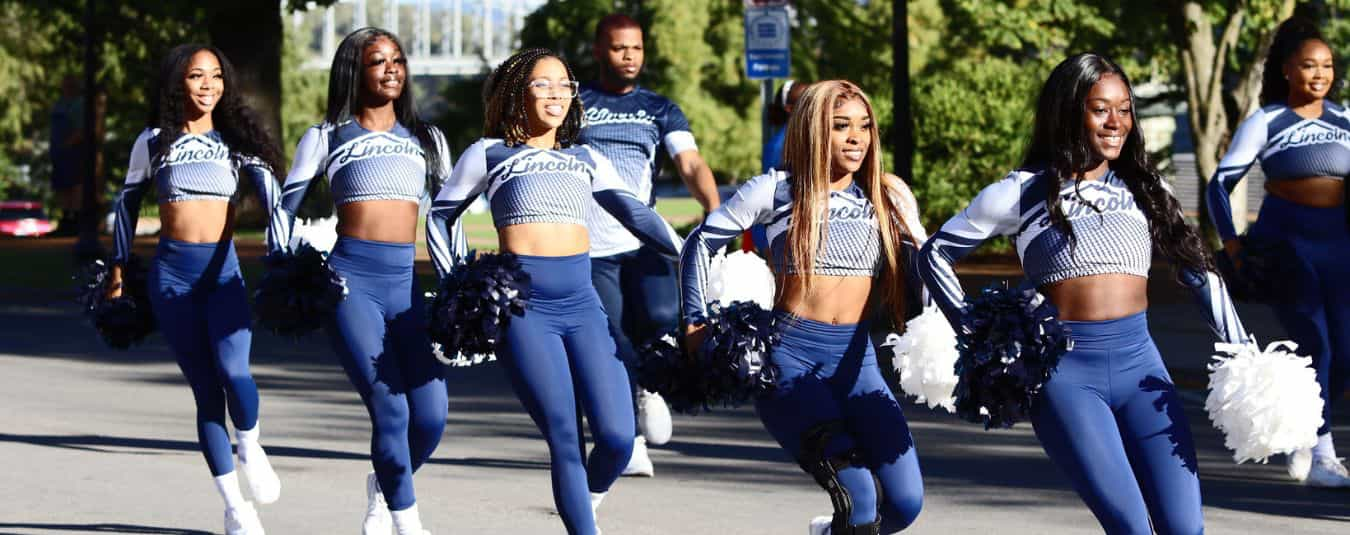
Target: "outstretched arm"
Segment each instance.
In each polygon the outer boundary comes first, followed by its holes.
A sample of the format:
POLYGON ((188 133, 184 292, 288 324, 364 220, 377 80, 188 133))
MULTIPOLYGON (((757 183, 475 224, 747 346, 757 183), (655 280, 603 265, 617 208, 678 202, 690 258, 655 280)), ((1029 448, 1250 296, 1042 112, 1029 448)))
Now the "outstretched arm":
MULTIPOLYGON (((433 258, 433 266, 450 265, 452 258, 462 258, 467 256, 467 241, 464 235, 461 222, 457 221, 447 229, 443 222, 429 213, 425 223, 426 241, 429 255, 433 258), (437 259, 438 254, 450 256, 437 259)), ((431 193, 433 203, 443 189, 451 174, 451 152, 441 130, 433 126, 429 128, 436 145, 431 149, 439 152, 440 169, 428 169, 428 174, 432 177, 433 189, 431 193)))
POLYGON ((285 233, 280 227, 280 221, 277 217, 277 207, 280 200, 281 187, 272 170, 267 164, 256 158, 247 158, 241 164, 238 172, 242 178, 246 178, 251 181, 262 205, 268 214, 268 224, 266 235, 269 240, 269 252, 272 248, 270 239, 285 233))
POLYGON ((936 234, 928 240, 919 252, 916 269, 932 297, 954 328, 958 329, 964 304, 964 294, 953 268, 955 262, 977 248, 984 240, 999 234, 1010 234, 1016 230, 1019 218, 1018 207, 1021 190, 1015 171, 1013 175, 987 187, 962 211, 948 220, 936 234))
POLYGON ((1218 168, 1206 188, 1205 201, 1208 214, 1220 237, 1226 243, 1237 238, 1229 196, 1256 160, 1267 141, 1267 115, 1259 108, 1254 114, 1243 121, 1236 132, 1228 151, 1219 163, 1218 168))
MULTIPOLYGON (((130 255, 131 245, 134 238, 141 202, 146 189, 150 183, 150 157, 149 144, 155 135, 155 131, 146 128, 138 137, 134 143, 129 159, 127 174, 123 187, 113 202, 114 220, 113 224, 114 244, 113 264, 117 266, 125 265, 130 255)), ((115 278, 120 275, 120 271, 115 273, 115 278)))
POLYGON ((486 189, 488 182, 484 140, 480 140, 469 147, 461 156, 438 193, 428 215, 428 235, 427 244, 438 278, 444 278, 453 268, 461 263, 467 254, 467 248, 458 219, 477 196, 486 189))
POLYGON ((323 125, 316 125, 308 130, 299 142, 293 163, 281 190, 280 198, 274 205, 267 238, 270 253, 288 252, 296 212, 313 180, 326 171, 322 167, 328 153, 327 130, 323 125))
POLYGON ((596 151, 588 147, 587 149, 594 164, 592 168, 592 196, 601 207, 613 216, 630 232, 645 244, 664 256, 674 259, 679 255, 680 243, 667 223, 649 206, 637 198, 626 186, 620 178, 610 161, 596 151))
POLYGON ((755 177, 740 187, 733 196, 707 217, 687 238, 680 259, 681 298, 685 322, 691 326, 705 323, 707 313, 705 295, 708 274, 712 254, 752 225, 767 220, 772 216, 774 190, 781 177, 781 173, 772 173, 755 177))
POLYGON ((1242 324, 1222 277, 1212 271, 1202 272, 1182 269, 1182 279, 1186 286, 1190 288, 1197 304, 1201 307, 1212 330, 1219 339, 1228 343, 1243 343, 1248 341, 1250 337, 1242 324))

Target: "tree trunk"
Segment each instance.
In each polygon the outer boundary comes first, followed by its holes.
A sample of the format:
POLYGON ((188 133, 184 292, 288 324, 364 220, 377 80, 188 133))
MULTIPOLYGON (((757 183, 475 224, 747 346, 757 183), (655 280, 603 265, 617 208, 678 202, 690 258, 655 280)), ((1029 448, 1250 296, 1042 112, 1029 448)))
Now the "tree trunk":
MULTIPOLYGON (((237 75, 236 86, 243 96, 246 104, 256 112, 276 143, 281 141, 281 63, 283 36, 282 14, 277 0, 236 0, 226 3, 212 3, 207 11, 207 26, 212 43, 220 49, 234 66, 237 75)), ((251 187, 246 181, 239 186, 250 191, 243 195, 236 214, 239 225, 250 227, 260 226, 267 216, 251 187)))
POLYGON ((892 81, 892 93, 893 103, 891 133, 894 156, 894 173, 908 181, 914 180, 912 167, 914 146, 912 113, 910 95, 907 0, 893 0, 893 28, 891 41, 893 50, 892 81))

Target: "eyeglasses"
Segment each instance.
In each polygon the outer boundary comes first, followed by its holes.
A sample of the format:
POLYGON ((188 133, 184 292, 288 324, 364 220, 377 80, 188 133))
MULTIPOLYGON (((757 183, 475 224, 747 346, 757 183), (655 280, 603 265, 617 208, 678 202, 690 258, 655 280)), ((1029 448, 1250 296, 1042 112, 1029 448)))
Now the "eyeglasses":
POLYGON ((569 98, 574 98, 578 95, 579 82, 571 80, 555 81, 544 79, 539 79, 529 82, 528 87, 532 95, 538 98, 545 98, 555 96, 559 96, 569 98))

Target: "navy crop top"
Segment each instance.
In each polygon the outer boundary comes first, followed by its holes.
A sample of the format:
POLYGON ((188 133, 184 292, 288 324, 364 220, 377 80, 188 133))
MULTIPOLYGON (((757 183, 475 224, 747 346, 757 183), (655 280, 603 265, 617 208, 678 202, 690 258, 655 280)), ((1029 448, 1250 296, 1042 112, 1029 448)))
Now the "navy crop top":
MULTIPOLYGON (((797 274, 799 269, 788 257, 787 239, 793 204, 790 187, 791 175, 783 171, 772 171, 753 178, 741 186, 732 197, 711 214, 688 238, 681 259, 682 296, 685 318, 690 323, 700 323, 706 316, 705 288, 712 254, 745 230, 756 224, 765 225, 769 249, 769 263, 776 274, 797 274)), ((874 277, 881 269, 880 235, 874 207, 861 187, 855 182, 842 190, 830 192, 827 207, 827 232, 816 255, 813 275, 874 277)), ((900 217, 912 234, 911 241, 916 247, 926 239, 913 195, 903 181, 893 180, 890 189, 901 212, 900 217)))
MULTIPOLYGON (((588 146, 578 145, 556 150, 546 150, 523 145, 509 146, 500 139, 484 138, 471 145, 460 158, 433 204, 427 223, 444 227, 457 220, 470 203, 480 194, 486 193, 495 225, 499 229, 514 225, 533 223, 566 223, 586 226, 586 210, 593 199, 631 232, 663 254, 673 257, 678 254, 679 242, 672 229, 648 205, 637 199, 618 176, 610 161, 588 146)), ((463 253, 433 252, 432 256, 439 274, 444 275, 462 260, 463 253)))
MULTIPOLYGON (((130 156, 124 186, 114 202, 114 263, 126 262, 135 232, 141 202, 147 187, 153 182, 156 186, 158 202, 167 203, 194 200, 217 200, 232 203, 237 192, 240 173, 246 175, 253 183, 263 205, 271 214, 278 197, 279 188, 271 168, 255 158, 245 158, 233 153, 216 131, 199 134, 183 134, 173 141, 167 153, 158 161, 152 161, 161 141, 160 130, 147 128, 135 140, 130 156)), ((270 221, 270 226, 275 226, 277 221, 270 221)))
MULTIPOLYGON (((1064 181, 1059 194, 1062 209, 1078 241, 1071 250, 1067 236, 1051 223, 1046 205, 1049 182, 1041 169, 1019 169, 981 191, 967 208, 947 221, 922 249, 917 264, 920 276, 953 326, 958 325, 965 297, 952 265, 992 236, 1004 235, 1012 237, 1028 282, 1038 287, 1069 279, 1101 274, 1125 274, 1148 278, 1153 246, 1147 218, 1139 208, 1132 193, 1121 178, 1109 171, 1098 180, 1064 181)), ((1206 309, 1211 327, 1222 340, 1235 343, 1248 339, 1221 279, 1213 272, 1184 274, 1199 303, 1206 309)))
POLYGON ((1303 118, 1283 104, 1272 104, 1259 109, 1241 123, 1235 134, 1228 151, 1218 165, 1218 169, 1208 185, 1205 197, 1209 214, 1221 238, 1225 241, 1236 237, 1229 196, 1254 162, 1260 160, 1262 169, 1268 181, 1275 181, 1322 176, 1341 179, 1350 174, 1350 111, 1329 100, 1324 100, 1322 115, 1312 119, 1303 118))
MULTIPOLYGON (((399 122, 388 131, 369 131, 353 119, 337 125, 323 123, 309 128, 298 144, 293 165, 284 184, 275 219, 280 219, 279 232, 268 236, 272 252, 286 250, 296 213, 314 178, 327 176, 335 205, 374 200, 401 200, 418 204, 429 184, 438 184, 448 173, 452 156, 443 135, 435 126, 429 127, 441 159, 441 169, 427 169, 424 150, 416 136, 399 122)), ((461 228, 444 229, 432 226, 428 220, 426 240, 431 253, 448 250, 466 251, 468 247, 461 228)))

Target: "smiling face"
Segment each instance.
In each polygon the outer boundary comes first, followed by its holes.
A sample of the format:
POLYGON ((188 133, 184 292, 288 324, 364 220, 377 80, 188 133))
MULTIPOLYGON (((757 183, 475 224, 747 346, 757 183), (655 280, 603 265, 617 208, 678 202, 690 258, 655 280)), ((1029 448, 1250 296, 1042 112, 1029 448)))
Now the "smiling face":
POLYGON ((538 136, 550 130, 556 129, 564 123, 576 92, 576 82, 571 80, 563 63, 556 58, 545 56, 536 62, 526 82, 525 98, 529 124, 528 128, 531 136, 538 136))
POLYGON ((362 51, 362 62, 361 91, 368 106, 375 107, 398 99, 403 92, 406 79, 406 59, 397 45, 386 37, 378 37, 362 51))
POLYGON ((859 98, 849 98, 838 101, 834 108, 831 119, 830 134, 831 176, 836 179, 850 175, 861 168, 873 140, 874 125, 866 107, 859 98))
POLYGON ((1288 82, 1290 100, 1301 101, 1309 101, 1323 99, 1330 90, 1335 76, 1332 52, 1322 40, 1310 39, 1303 42, 1299 49, 1287 59, 1283 67, 1283 73, 1288 82))
POLYGON ((200 50, 191 57, 186 68, 183 81, 185 90, 185 110, 190 120, 210 114, 222 96, 224 88, 224 76, 220 63, 215 54, 207 50, 200 50))
POLYGON ((1092 87, 1086 99, 1084 114, 1084 127, 1095 156, 1103 161, 1112 161, 1119 158, 1125 142, 1133 126, 1133 114, 1131 97, 1128 89, 1122 78, 1115 74, 1105 74, 1092 87))

